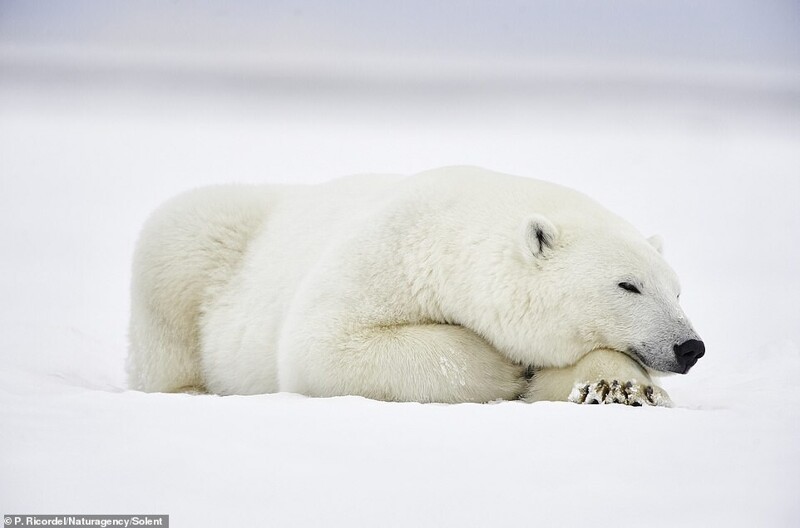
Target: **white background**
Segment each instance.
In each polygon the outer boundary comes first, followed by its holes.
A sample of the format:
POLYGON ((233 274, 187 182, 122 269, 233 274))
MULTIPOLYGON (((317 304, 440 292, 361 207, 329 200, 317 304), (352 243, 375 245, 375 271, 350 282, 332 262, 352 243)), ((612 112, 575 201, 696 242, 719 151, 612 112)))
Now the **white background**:
POLYGON ((244 2, 221 7, 210 2, 5 2, 0 7, 0 513, 169 513, 174 526, 235 525, 281 525, 503 526, 513 522, 565 526, 588 520, 600 526, 636 521, 662 525, 795 526, 800 520, 797 473, 800 459, 796 381, 800 371, 800 248, 800 10, 794 2, 442 2, 409 2, 381 8, 354 2, 244 2), (678 407, 672 410, 515 403, 451 406, 379 403, 356 398, 313 400, 291 395, 235 397, 148 395, 124 391, 130 257, 139 228, 149 212, 169 196, 198 185, 230 182, 313 183, 354 172, 410 173, 446 164, 469 164, 554 181, 579 189, 666 243, 666 256, 683 281, 682 304, 706 342, 708 353, 688 376, 663 380, 678 407))

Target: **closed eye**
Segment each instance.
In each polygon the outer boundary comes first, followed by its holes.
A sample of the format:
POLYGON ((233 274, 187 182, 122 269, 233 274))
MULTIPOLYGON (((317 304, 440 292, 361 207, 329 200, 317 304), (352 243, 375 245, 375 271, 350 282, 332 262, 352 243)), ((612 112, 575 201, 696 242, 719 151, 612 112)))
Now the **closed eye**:
POLYGON ((638 294, 641 294, 641 291, 634 285, 628 282, 622 282, 618 284, 619 287, 627 291, 638 294))

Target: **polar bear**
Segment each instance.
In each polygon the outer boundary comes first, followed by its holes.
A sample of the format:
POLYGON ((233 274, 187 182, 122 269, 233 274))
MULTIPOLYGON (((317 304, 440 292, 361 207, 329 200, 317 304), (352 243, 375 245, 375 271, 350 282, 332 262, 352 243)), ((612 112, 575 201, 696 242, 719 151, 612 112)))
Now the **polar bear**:
POLYGON ((144 227, 134 256, 128 369, 131 388, 151 392, 208 392, 222 395, 292 392, 313 396, 358 395, 379 400, 427 402, 483 402, 512 399, 667 405, 670 399, 651 379, 652 373, 686 373, 704 353, 703 344, 679 305, 679 279, 662 257, 658 239, 646 239, 629 224, 579 192, 558 185, 471 167, 446 167, 409 176, 354 176, 315 186, 222 186, 195 190, 172 199, 155 212, 144 227))

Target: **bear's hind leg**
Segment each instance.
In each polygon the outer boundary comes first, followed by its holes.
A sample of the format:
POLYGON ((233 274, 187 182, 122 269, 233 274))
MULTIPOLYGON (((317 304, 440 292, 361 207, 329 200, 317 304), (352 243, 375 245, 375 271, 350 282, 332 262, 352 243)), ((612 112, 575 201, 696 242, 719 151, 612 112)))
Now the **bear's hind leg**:
POLYGON ((130 388, 147 392, 181 392, 198 394, 206 392, 201 376, 197 357, 195 341, 192 336, 178 331, 168 325, 141 303, 133 302, 132 311, 137 312, 137 316, 133 318, 129 331, 130 345, 127 368, 130 388))
POLYGON ((654 383, 644 369, 635 360, 620 352, 612 350, 599 349, 589 353, 571 367, 543 369, 536 371, 523 398, 527 401, 571 401, 577 403, 620 403, 630 405, 648 405, 671 406, 671 400, 665 391, 654 383))
POLYGON ((344 342, 333 345, 314 347, 319 353, 304 354, 305 358, 297 367, 296 383, 281 388, 314 396, 359 395, 374 399, 397 401, 455 403, 518 399, 525 387, 524 369, 508 360, 477 334, 461 326, 441 324, 422 324, 370 328, 349 335, 344 342))

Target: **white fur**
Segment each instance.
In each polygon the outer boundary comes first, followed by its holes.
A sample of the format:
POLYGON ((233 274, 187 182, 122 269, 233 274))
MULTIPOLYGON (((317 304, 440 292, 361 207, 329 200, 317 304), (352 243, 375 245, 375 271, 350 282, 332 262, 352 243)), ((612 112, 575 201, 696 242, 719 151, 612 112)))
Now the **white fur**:
MULTIPOLYGON (((657 250, 633 227, 580 193, 550 183, 500 174, 473 167, 449 167, 404 178, 393 176, 351 177, 316 186, 214 187, 193 191, 173 199, 155 213, 144 228, 134 259, 129 367, 131 387, 147 391, 204 390, 219 394, 248 394, 290 391, 314 396, 359 395, 384 400, 458 402, 516 398, 526 390, 540 399, 565 399, 576 379, 536 393, 535 382, 547 378, 547 369, 564 369, 598 349, 639 350, 639 359, 655 370, 672 369, 672 345, 695 335, 677 303, 678 281, 657 250), (644 290, 640 296, 619 289, 619 281, 635 281, 644 290), (529 365, 538 370, 531 388, 526 387, 524 372, 529 365)), ((617 353, 619 369, 641 369, 632 358, 617 353)))

